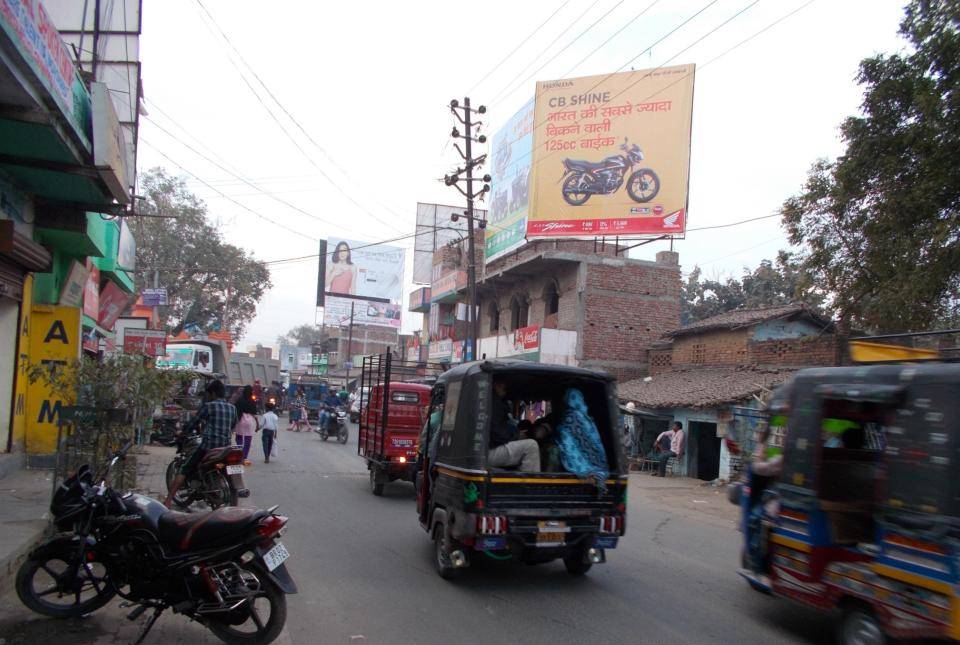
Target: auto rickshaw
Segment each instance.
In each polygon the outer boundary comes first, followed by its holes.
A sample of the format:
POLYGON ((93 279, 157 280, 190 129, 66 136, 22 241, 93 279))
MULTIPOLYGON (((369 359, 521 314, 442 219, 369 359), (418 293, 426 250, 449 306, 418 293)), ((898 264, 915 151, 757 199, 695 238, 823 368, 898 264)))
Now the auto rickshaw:
POLYGON ((475 557, 537 564, 562 559, 569 573, 582 576, 593 564, 605 562, 606 550, 615 548, 626 527, 627 463, 616 430, 620 426, 614 377, 585 369, 512 360, 486 360, 457 366, 440 375, 432 389, 428 419, 418 447, 417 500, 420 524, 435 542, 435 565, 440 576, 448 579, 470 564, 475 557), (558 459, 547 458, 538 472, 520 472, 516 467, 494 468, 488 463, 495 384, 506 389, 511 413, 515 419, 538 417, 537 434, 552 425, 552 434, 537 445, 543 450, 558 450, 577 433, 575 419, 591 419, 580 426, 591 428, 591 456, 603 462, 592 475, 574 474, 568 467, 577 448, 571 448, 558 459))
POLYGON ((754 588, 819 609, 839 612, 838 641, 845 644, 885 643, 888 638, 930 638, 960 640, 960 395, 960 364, 939 363, 803 369, 775 393, 769 407, 772 423, 786 423, 782 471, 776 483, 750 474, 739 498, 743 514, 744 552, 742 575, 754 588))

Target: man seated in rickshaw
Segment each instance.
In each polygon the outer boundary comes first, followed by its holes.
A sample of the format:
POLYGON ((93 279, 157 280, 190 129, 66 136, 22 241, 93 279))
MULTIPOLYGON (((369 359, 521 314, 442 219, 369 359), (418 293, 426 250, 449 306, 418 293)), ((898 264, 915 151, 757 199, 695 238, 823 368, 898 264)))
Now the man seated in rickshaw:
POLYGON ((489 449, 487 462, 490 467, 504 468, 515 467, 522 472, 540 472, 540 447, 535 439, 519 439, 518 424, 512 417, 509 411, 510 407, 507 397, 507 384, 502 380, 495 380, 493 384, 494 395, 492 404, 489 449))
POLYGON ((782 472, 783 464, 782 450, 769 444, 772 429, 765 423, 758 432, 756 444, 751 463, 752 479, 750 501, 748 554, 751 568, 758 572, 765 570, 767 554, 763 546, 766 541, 762 535, 769 528, 764 526, 764 517, 774 517, 780 508, 776 499, 764 499, 764 494, 779 478, 782 472))

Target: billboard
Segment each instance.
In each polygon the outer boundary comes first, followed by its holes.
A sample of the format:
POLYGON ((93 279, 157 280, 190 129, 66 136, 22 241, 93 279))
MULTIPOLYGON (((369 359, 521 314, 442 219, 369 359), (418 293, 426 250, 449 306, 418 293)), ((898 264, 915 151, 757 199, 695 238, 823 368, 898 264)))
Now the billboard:
POLYGON ((344 326, 349 325, 351 316, 351 305, 353 305, 353 320, 354 324, 377 325, 399 329, 401 325, 401 314, 402 306, 398 304, 384 303, 373 301, 364 301, 327 295, 324 308, 323 323, 330 326, 344 326))
POLYGON ((328 296, 385 302, 401 302, 404 267, 405 248, 332 237, 327 240, 327 251, 321 258, 321 266, 324 279, 324 293, 328 296))
POLYGON ((485 234, 485 262, 490 262, 523 245, 526 240, 526 228, 529 197, 529 176, 533 146, 534 100, 530 99, 494 136, 492 142, 491 196, 489 218, 485 234))
POLYGON ((691 125, 695 65, 683 65, 600 76, 538 82, 536 93, 533 164, 531 170, 531 202, 527 222, 527 237, 577 237, 631 235, 647 236, 682 235, 686 228, 691 125))
MULTIPOLYGON (((456 223, 450 219, 452 214, 462 215, 466 209, 466 206, 453 206, 428 203, 418 203, 415 235, 413 282, 417 284, 430 284, 432 280, 433 255, 436 250, 452 242, 467 238, 467 221, 461 216, 456 223)), ((488 214, 486 210, 474 208, 475 216, 480 219, 486 219, 488 214)))

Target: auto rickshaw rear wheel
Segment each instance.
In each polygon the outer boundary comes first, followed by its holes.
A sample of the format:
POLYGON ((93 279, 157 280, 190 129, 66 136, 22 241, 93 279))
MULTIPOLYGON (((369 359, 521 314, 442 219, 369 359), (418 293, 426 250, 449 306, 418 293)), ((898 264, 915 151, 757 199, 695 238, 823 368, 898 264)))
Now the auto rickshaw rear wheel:
POLYGON ((587 573, 592 568, 592 563, 586 561, 584 551, 578 551, 570 555, 564 556, 563 561, 567 571, 570 575, 581 576, 587 573))
POLYGON ((371 466, 369 473, 369 479, 371 492, 376 496, 380 496, 383 494, 384 484, 382 481, 378 481, 377 472, 377 466, 371 466))
POLYGON ((448 580, 453 579, 459 574, 460 570, 454 567, 446 543, 446 528, 441 524, 434 529, 435 553, 435 561, 437 572, 441 578, 448 580))
POLYGON ((837 642, 841 645, 885 645, 889 642, 880 623, 872 611, 865 605, 858 603, 852 603, 843 608, 843 613, 838 628, 838 635, 837 642))

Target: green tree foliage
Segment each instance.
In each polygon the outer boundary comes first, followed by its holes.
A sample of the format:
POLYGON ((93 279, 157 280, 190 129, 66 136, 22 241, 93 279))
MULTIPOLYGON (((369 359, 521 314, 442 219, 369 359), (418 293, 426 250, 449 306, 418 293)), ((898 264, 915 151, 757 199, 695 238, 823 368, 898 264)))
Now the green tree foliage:
POLYGON ((248 322, 255 316, 257 304, 271 284, 269 269, 240 248, 224 242, 218 229, 209 222, 205 203, 188 190, 181 178, 171 176, 158 167, 141 174, 141 194, 146 198, 140 205, 140 211, 148 215, 173 216, 177 219, 153 217, 138 218, 137 228, 137 264, 140 284, 153 285, 153 269, 159 268, 159 285, 168 289, 168 306, 160 308, 161 323, 172 334, 177 334, 190 324, 203 331, 228 330, 237 338, 241 336, 248 322))
POLYGON ((690 273, 682 288, 681 319, 683 325, 736 309, 769 307, 799 302, 822 314, 830 315, 825 305, 826 299, 825 294, 815 288, 812 278, 793 255, 785 251, 780 251, 775 261, 763 260, 755 270, 745 268, 740 278, 729 277, 724 280, 714 279, 702 279, 702 271, 698 266, 690 273))
POLYGON ((924 330, 955 322, 960 314, 960 166, 957 162, 960 139, 960 11, 951 0, 915 0, 908 5, 899 31, 909 42, 907 53, 875 56, 861 61, 857 80, 865 90, 860 116, 847 117, 840 129, 847 151, 834 162, 820 160, 812 167, 803 191, 785 202, 782 212, 791 243, 804 247, 801 264, 832 297, 842 328, 856 327, 876 332, 924 330))
POLYGON ((292 345, 300 347, 309 347, 315 343, 320 343, 323 339, 321 332, 315 325, 303 324, 293 328, 284 335, 277 338, 277 345, 292 345))

